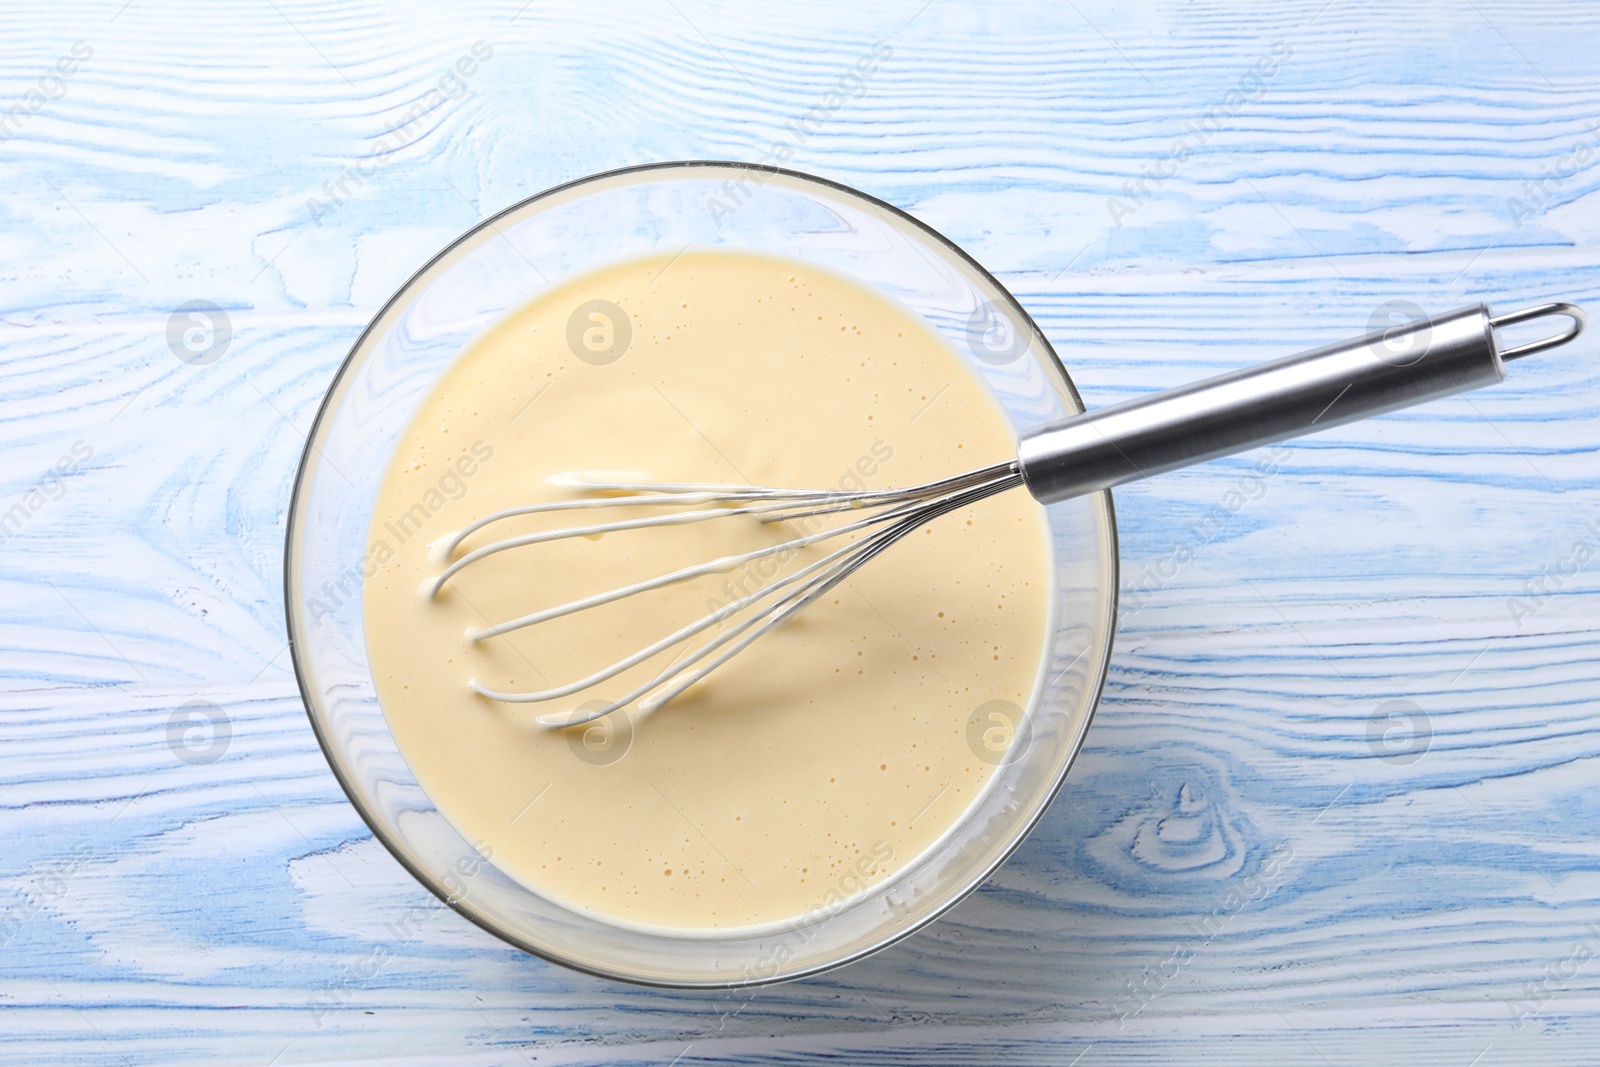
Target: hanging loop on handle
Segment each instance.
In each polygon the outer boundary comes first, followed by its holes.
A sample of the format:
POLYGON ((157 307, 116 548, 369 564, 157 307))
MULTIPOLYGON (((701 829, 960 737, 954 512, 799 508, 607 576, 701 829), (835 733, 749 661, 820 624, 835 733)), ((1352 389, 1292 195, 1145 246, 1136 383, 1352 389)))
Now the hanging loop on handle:
POLYGON ((1524 344, 1501 352, 1501 359, 1507 361, 1562 345, 1576 338, 1586 326, 1586 315, 1581 309, 1569 303, 1553 302, 1520 310, 1489 318, 1489 324, 1493 329, 1555 315, 1568 316, 1572 324, 1565 332, 1540 340, 1524 344))

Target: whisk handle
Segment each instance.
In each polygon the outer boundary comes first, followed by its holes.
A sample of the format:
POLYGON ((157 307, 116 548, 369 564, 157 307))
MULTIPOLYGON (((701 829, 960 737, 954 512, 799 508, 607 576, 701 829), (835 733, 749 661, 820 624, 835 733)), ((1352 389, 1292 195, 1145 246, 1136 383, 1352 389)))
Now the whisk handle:
POLYGON ((1078 415, 1026 432, 1019 443, 1019 464, 1028 488, 1041 502, 1050 503, 1502 381, 1505 376, 1505 361, 1561 344, 1578 335, 1585 323, 1583 311, 1569 304, 1548 304, 1496 317, 1479 304, 1078 415), (1573 324, 1565 333, 1501 352, 1493 328, 1555 314, 1569 317, 1573 324))

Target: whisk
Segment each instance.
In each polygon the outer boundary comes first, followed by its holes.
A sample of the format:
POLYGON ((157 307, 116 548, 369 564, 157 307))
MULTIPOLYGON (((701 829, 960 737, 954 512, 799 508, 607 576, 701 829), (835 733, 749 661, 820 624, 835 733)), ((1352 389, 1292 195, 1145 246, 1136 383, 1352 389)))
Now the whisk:
POLYGON ((810 545, 861 534, 758 590, 722 606, 607 667, 567 684, 536 692, 501 692, 470 681, 471 689, 497 702, 550 702, 588 689, 714 629, 714 634, 617 700, 539 717, 539 723, 556 729, 590 722, 638 701, 642 712, 660 707, 706 677, 772 629, 793 618, 891 545, 940 516, 1022 485, 1044 505, 1501 381, 1506 362, 1561 345, 1577 337, 1587 323, 1583 311, 1568 303, 1548 303, 1498 316, 1479 304, 1067 418, 1022 433, 1016 459, 921 485, 885 490, 813 490, 720 484, 625 481, 573 471, 550 480, 595 496, 515 507, 487 515, 441 541, 436 549, 447 560, 474 534, 506 519, 537 514, 637 507, 678 509, 663 514, 586 524, 504 538, 455 558, 429 587, 434 597, 462 570, 494 554, 557 540, 750 516, 764 523, 788 523, 824 515, 849 513, 847 521, 741 554, 729 555, 468 632, 475 643, 676 583, 725 572, 768 557, 787 559, 810 545), (1555 315, 1566 316, 1572 324, 1560 333, 1501 351, 1494 329, 1555 315))

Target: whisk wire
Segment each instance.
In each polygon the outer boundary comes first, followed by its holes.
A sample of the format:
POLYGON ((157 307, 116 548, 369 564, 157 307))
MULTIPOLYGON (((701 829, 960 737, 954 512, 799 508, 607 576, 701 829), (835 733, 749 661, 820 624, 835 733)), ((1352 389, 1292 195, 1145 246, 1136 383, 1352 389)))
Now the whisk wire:
MULTIPOLYGON (((755 603, 774 594, 859 547, 855 545, 847 545, 766 587, 717 609, 657 641, 583 679, 548 690, 529 693, 507 694, 486 690, 473 683, 473 687, 482 694, 507 702, 528 703, 553 699, 583 690, 608 679, 736 614, 755 603)), ((657 683, 653 681, 641 688, 641 693, 657 683)))
MULTIPOLYGON (((472 632, 469 638, 475 642, 670 585, 717 573, 725 573, 752 562, 783 553, 796 551, 814 544, 909 515, 926 503, 914 501, 888 510, 875 512, 857 521, 806 535, 738 555, 722 557, 536 612, 472 632)), ((467 565, 495 552, 577 536, 598 528, 592 526, 565 529, 503 540, 476 550, 450 566, 434 583, 431 595, 436 595, 445 583, 467 565)), ((747 513, 744 509, 715 509, 688 513, 690 522, 747 513)), ((634 524, 618 523, 615 529, 638 529, 646 520, 636 520, 634 524)), ((932 487, 944 487, 954 479, 928 484, 932 487)), ((900 499, 901 494, 894 493, 892 499, 900 499)))
POLYGON ((945 498, 939 502, 942 506, 932 515, 909 518, 875 533, 849 549, 853 554, 830 571, 791 596, 792 603, 781 603, 753 617, 751 622, 765 618, 763 625, 703 667, 688 673, 688 668, 711 649, 706 648, 669 668, 669 672, 680 677, 672 680, 668 687, 645 696, 640 703, 641 710, 650 711, 675 698, 769 631, 806 608, 896 541, 922 527, 933 517, 972 503, 1011 487, 1011 483, 1002 482, 945 498))
POLYGON ((552 530, 506 538, 475 549, 448 566, 431 587, 432 596, 466 567, 495 553, 566 538, 691 523, 741 515, 758 516, 762 522, 783 522, 870 508, 865 517, 738 555, 726 556, 469 632, 469 639, 475 642, 694 578, 729 571, 745 564, 872 528, 870 533, 699 618, 668 635, 579 680, 541 691, 516 693, 490 689, 473 680, 470 687, 485 697, 508 703, 536 703, 567 696, 599 684, 745 612, 751 612, 619 699, 592 709, 540 716, 539 723, 554 728, 588 723, 640 700, 640 710, 651 711, 674 699, 777 626, 799 614, 891 544, 939 516, 1020 484, 1023 476, 1015 461, 912 487, 883 490, 803 490, 701 483, 656 483, 560 476, 552 481, 588 492, 622 494, 527 505, 486 515, 443 542, 446 553, 453 553, 468 537, 494 523, 512 517, 605 507, 683 505, 697 510, 552 530), (735 504, 702 509, 700 504, 735 504))

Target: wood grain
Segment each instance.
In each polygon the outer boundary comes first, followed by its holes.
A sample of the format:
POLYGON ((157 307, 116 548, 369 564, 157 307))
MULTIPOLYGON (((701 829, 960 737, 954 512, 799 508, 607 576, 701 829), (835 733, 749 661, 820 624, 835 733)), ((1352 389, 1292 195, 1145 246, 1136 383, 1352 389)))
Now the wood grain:
POLYGON ((1562 164, 1600 118, 1600 10, 1576 0, 1452 5, 1299 2, 1079 5, 625 3, 597 10, 518 0, 437 6, 294 0, 189 7, 157 0, 56 5, 29 0, 0 12, 0 110, 24 108, 1 147, 1 515, 23 503, 0 551, 0 1064, 590 1063, 1409 1063, 1449 1065, 1594 1062, 1600 1006, 1600 341, 1518 363, 1503 387, 1302 440, 1236 509, 1227 503, 1260 456, 1215 463, 1117 493, 1127 603, 1105 697, 1082 758, 1046 820, 990 884, 925 933, 844 972, 751 994, 673 994, 590 980, 521 955, 442 910, 399 943, 385 924, 432 901, 372 839, 333 781, 301 710, 285 647, 280 580, 285 507, 305 431, 338 364, 365 321, 414 268, 482 215, 558 182, 610 167, 671 158, 768 156, 879 194, 941 229, 1003 278, 1050 334, 1092 406, 1359 332, 1393 298, 1438 311, 1483 299, 1500 310, 1553 298, 1600 308, 1600 163, 1562 164), (168 316, 197 298, 226 308, 235 336, 219 362, 191 367, 168 349, 168 316), (219 707, 232 731, 217 762, 183 762, 169 743, 169 718, 195 699, 219 707), (1216 129, 1137 204, 1128 189, 1217 107, 1216 129), (878 41, 894 53, 839 106, 827 94, 878 41), (493 53, 449 96, 438 80, 481 40, 493 53), (48 76, 80 40, 93 51, 59 87, 48 76), (1242 81, 1274 49, 1289 50, 1270 76, 1242 81), (1402 731, 1379 709, 1408 700, 1402 731))

